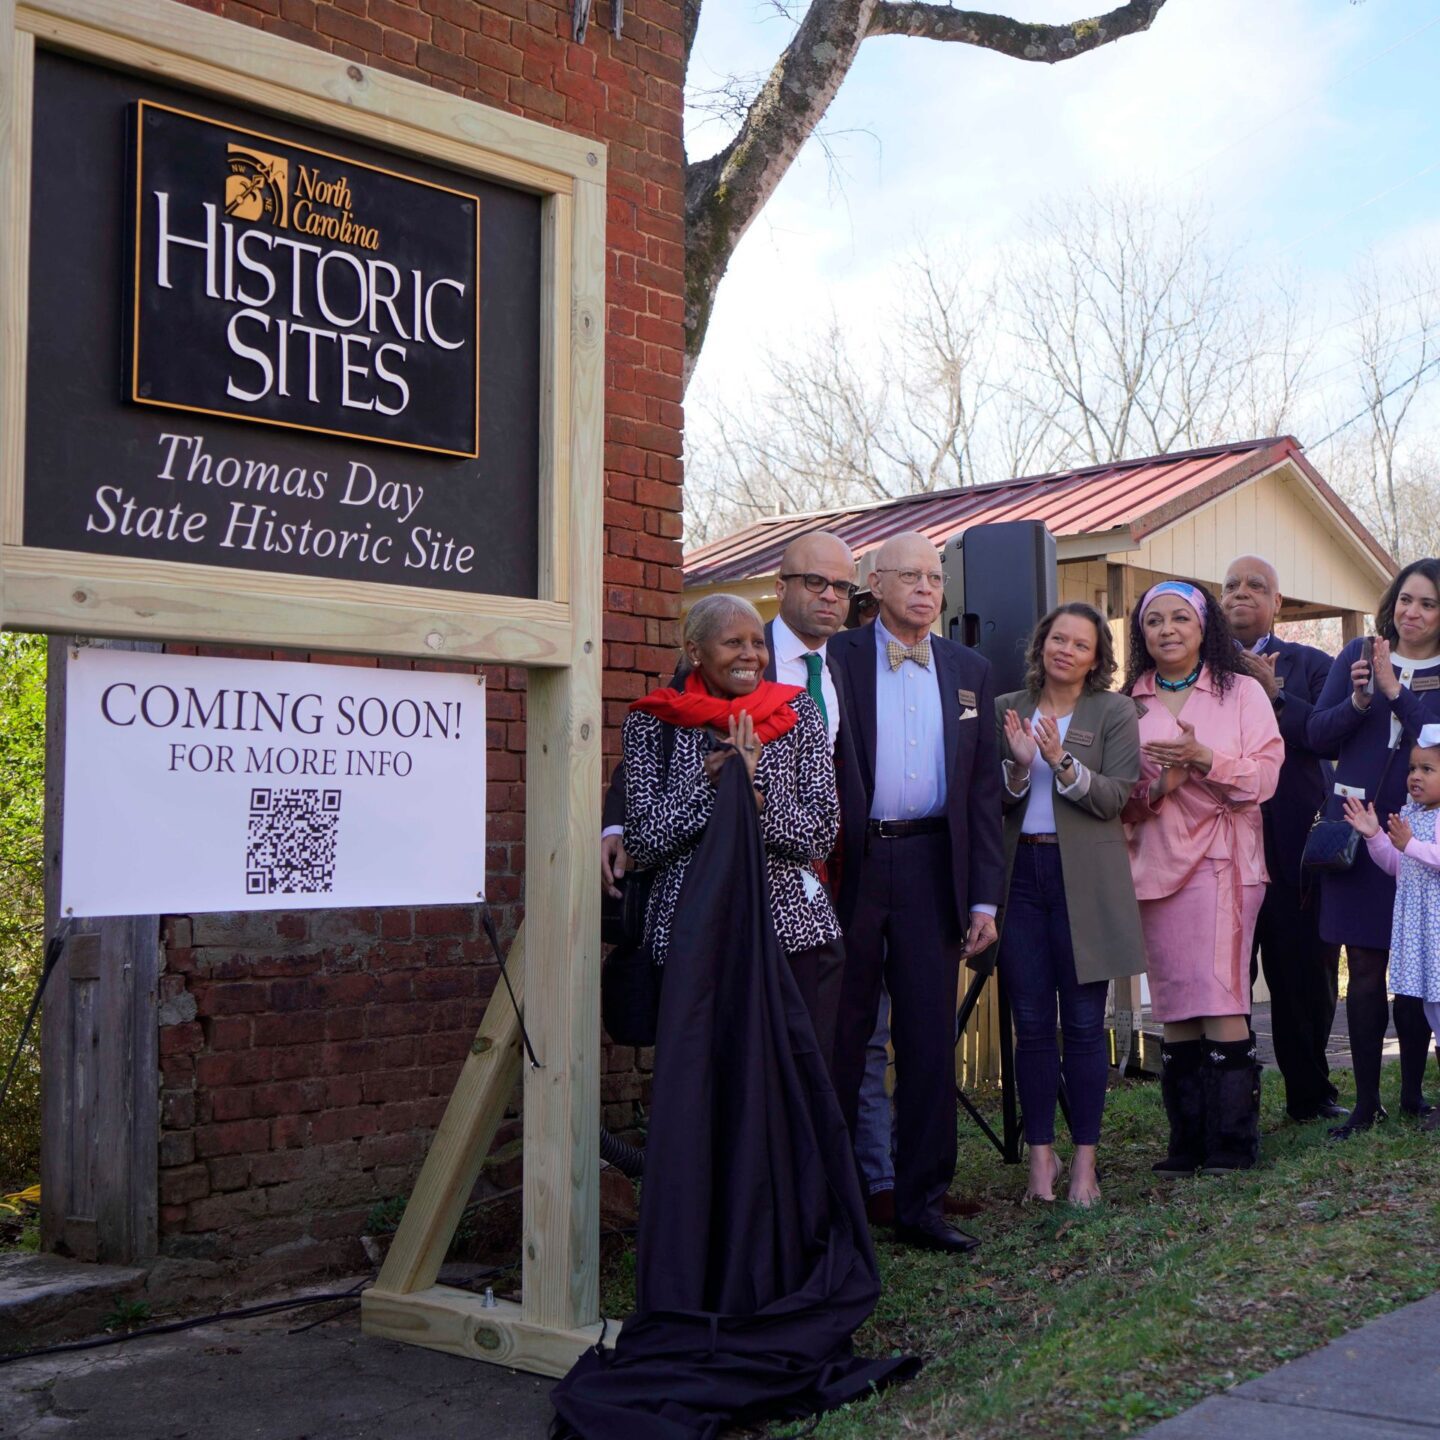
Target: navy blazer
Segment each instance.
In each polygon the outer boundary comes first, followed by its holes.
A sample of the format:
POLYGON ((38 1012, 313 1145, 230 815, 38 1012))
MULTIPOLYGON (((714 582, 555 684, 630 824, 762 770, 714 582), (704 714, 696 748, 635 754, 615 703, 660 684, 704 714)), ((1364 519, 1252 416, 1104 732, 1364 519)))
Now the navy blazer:
MULTIPOLYGON (((612 828, 624 825, 624 773, 622 759, 615 768, 602 805, 602 828, 612 828)), ((777 678, 772 621, 765 623, 764 636, 769 657, 763 678, 773 681, 777 678)), ((839 696, 843 715, 843 691, 842 682, 827 648, 827 665, 839 696)), ((689 669, 683 658, 669 683, 671 688, 681 689, 689 669)), ((837 742, 837 749, 844 744, 844 727, 842 722, 841 737, 837 742)))
MULTIPOLYGON (((931 648, 941 696, 947 771, 946 815, 951 849, 954 921, 963 934, 973 904, 1002 904, 1004 897, 1005 862, 1002 835, 1001 778, 994 718, 993 682, 989 662, 966 646, 932 634, 931 648), (961 719, 961 710, 974 711, 973 718, 961 719), (969 692, 962 708, 960 691, 969 692)), ((871 625, 840 633, 830 641, 827 653, 836 672, 842 707, 839 777, 841 808, 841 875, 837 909, 843 929, 853 920, 874 785, 877 725, 876 682, 877 629, 871 625)))
POLYGON ((1277 719, 1285 745, 1285 757, 1274 796, 1262 805, 1266 864, 1272 881, 1296 887, 1302 886, 1301 863, 1306 837, 1317 813, 1324 808, 1331 783, 1329 766, 1307 741, 1307 722, 1322 692, 1332 664, 1331 657, 1315 647, 1283 640, 1271 633, 1264 653, 1276 655, 1275 672, 1283 698, 1276 709, 1277 719))
MULTIPOLYGON (((1362 639, 1349 641, 1333 663, 1324 691, 1309 718, 1306 729, 1308 744, 1319 753, 1335 760, 1335 782, 1362 789, 1373 803, 1382 824, 1405 803, 1408 749, 1424 724, 1440 722, 1440 684, 1434 671, 1423 673, 1414 689, 1402 688, 1393 703, 1377 692, 1366 712, 1357 711, 1352 702, 1351 666, 1361 656, 1362 639), (1400 719, 1403 733, 1399 750, 1391 759, 1389 748, 1392 714, 1400 719)), ((1389 949, 1396 882, 1373 862, 1363 844, 1350 871, 1325 873, 1321 888, 1321 935, 1327 942, 1381 950, 1389 949)), ((1332 787, 1326 798, 1327 818, 1343 821, 1343 803, 1332 787)))

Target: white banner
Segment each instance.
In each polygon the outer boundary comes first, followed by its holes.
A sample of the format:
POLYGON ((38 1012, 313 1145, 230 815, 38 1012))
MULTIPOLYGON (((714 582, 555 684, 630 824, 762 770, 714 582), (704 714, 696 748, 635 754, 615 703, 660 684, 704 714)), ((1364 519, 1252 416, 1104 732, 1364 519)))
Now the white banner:
POLYGON ((476 902, 485 883, 485 693, 481 676, 315 664, 206 658, 82 647, 70 660, 67 678, 61 910, 77 916, 430 904, 476 902))

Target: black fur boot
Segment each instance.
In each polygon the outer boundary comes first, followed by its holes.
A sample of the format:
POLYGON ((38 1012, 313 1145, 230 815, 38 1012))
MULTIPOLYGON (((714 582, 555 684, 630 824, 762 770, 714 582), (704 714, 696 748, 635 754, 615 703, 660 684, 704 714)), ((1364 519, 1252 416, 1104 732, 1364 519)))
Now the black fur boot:
POLYGON ((1198 1040, 1162 1043, 1161 1093, 1170 1128, 1167 1157, 1151 1167, 1154 1172, 1165 1179, 1193 1175, 1205 1160, 1205 1116, 1203 1086, 1205 1041, 1198 1040))
POLYGON ((1257 1062, 1253 1037, 1237 1041, 1204 1040, 1204 1071, 1205 1150, 1203 1174, 1220 1174, 1254 1167, 1259 1157, 1259 1130, 1260 1076, 1264 1066, 1257 1062))

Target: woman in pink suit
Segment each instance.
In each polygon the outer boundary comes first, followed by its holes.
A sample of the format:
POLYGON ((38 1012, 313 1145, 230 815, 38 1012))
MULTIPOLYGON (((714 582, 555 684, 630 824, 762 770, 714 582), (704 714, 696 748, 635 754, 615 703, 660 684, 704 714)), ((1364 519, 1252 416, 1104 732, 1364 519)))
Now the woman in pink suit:
POLYGON ((1285 750, 1269 696, 1238 647, 1212 596, 1203 587, 1167 580, 1151 588, 1131 615, 1127 686, 1139 713, 1142 773, 1123 814, 1146 948, 1153 1018, 1163 1021, 1162 1092, 1170 1127, 1169 1154, 1153 1168, 1162 1175, 1216 1173, 1252 1167, 1258 1158, 1259 1071, 1250 1027, 1250 957, 1255 925, 1267 882, 1260 805, 1274 793, 1285 750))

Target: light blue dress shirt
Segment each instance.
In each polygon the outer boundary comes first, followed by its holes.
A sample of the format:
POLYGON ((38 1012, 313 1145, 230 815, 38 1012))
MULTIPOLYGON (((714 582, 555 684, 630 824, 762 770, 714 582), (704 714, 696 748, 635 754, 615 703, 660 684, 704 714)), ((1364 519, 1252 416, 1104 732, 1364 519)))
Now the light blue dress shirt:
POLYGON ((944 814, 947 796, 942 703, 933 652, 929 668, 907 659, 898 669, 891 671, 886 646, 894 638, 878 618, 874 623, 877 644, 876 731, 875 784, 869 818, 877 820, 911 820, 944 814))

